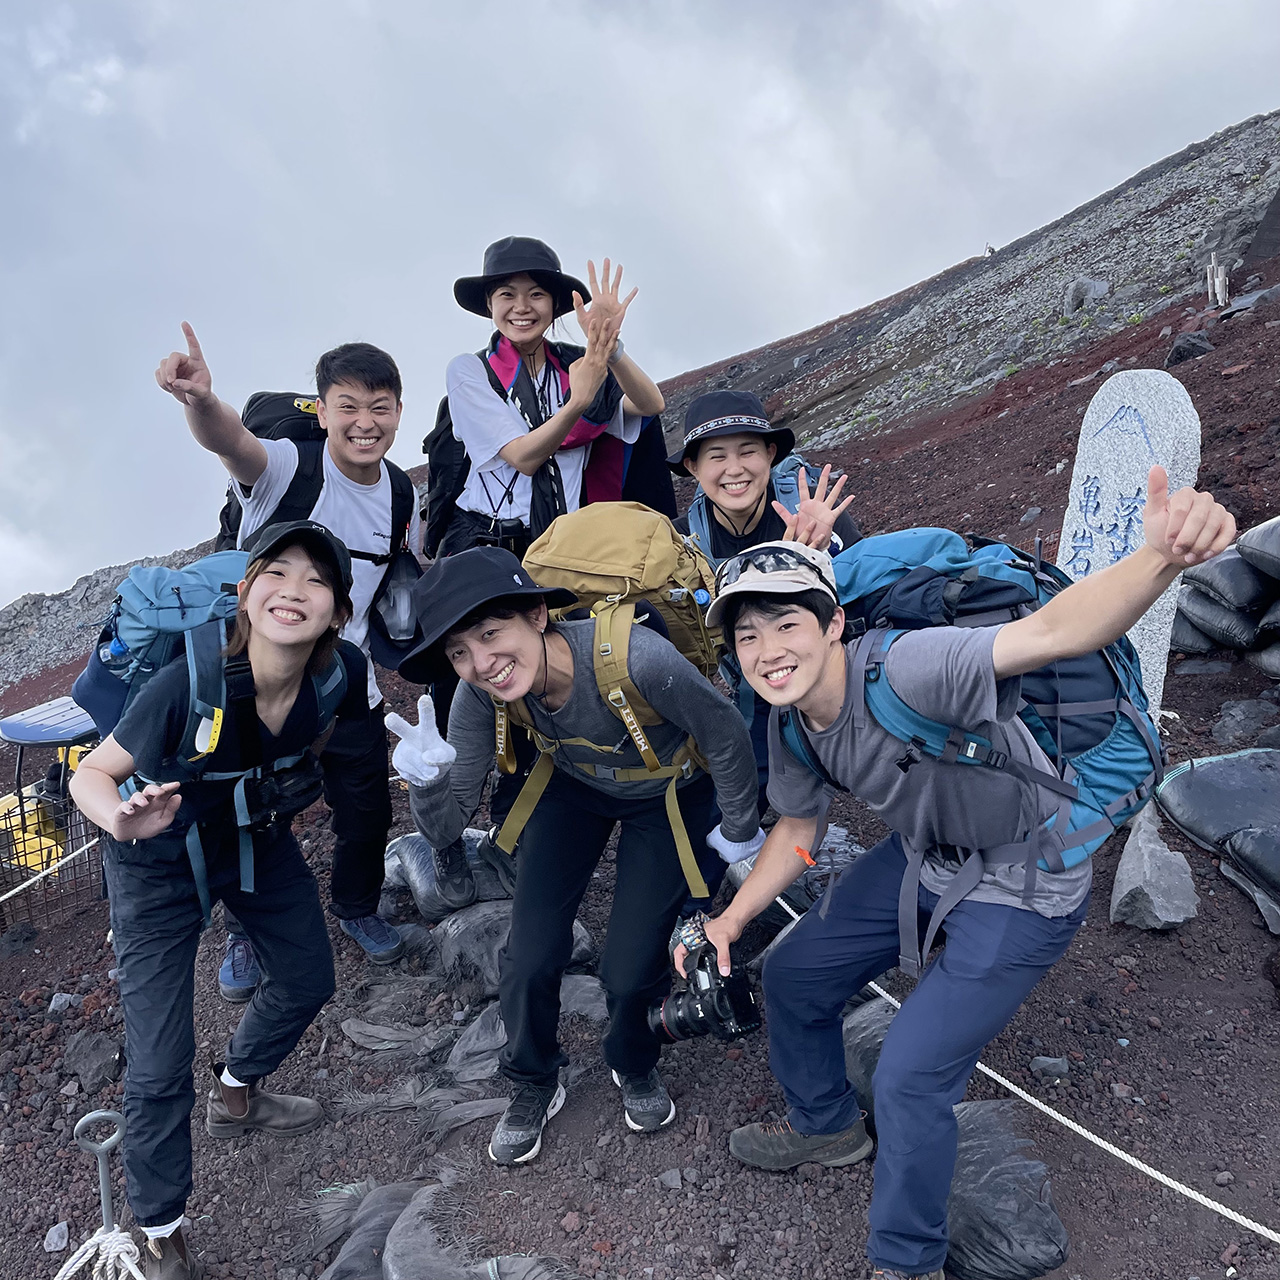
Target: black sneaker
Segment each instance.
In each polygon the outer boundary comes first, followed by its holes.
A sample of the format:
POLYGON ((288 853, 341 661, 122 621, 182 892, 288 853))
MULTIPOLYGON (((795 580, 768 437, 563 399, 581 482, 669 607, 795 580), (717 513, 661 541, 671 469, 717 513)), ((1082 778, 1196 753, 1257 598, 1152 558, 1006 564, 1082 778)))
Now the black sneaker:
POLYGON ((739 1160, 755 1167, 771 1170, 787 1170, 809 1162, 831 1167, 837 1167, 857 1163, 871 1154, 874 1144, 865 1127, 862 1117, 843 1133, 808 1135, 795 1132, 788 1119, 768 1124, 755 1123, 738 1128, 730 1134, 729 1151, 739 1160))
POLYGON ((873 1272, 873 1280, 946 1280, 945 1273, 942 1268, 926 1273, 907 1273, 892 1269, 884 1269, 876 1268, 873 1272))
POLYGON ((494 873, 503 891, 510 897, 514 897, 517 872, 516 858, 498 847, 496 841, 500 828, 493 825, 479 843, 477 849, 478 856, 494 873))
POLYGON ((612 1072, 613 1082, 622 1089, 625 1122, 630 1129, 637 1132, 653 1132, 672 1122, 676 1114, 676 1108, 655 1067, 646 1075, 622 1075, 616 1071, 612 1072))
POLYGON ((548 1121, 558 1113, 566 1099, 563 1086, 557 1082, 554 1086, 544 1087, 528 1084, 519 1084, 493 1133, 489 1147, 490 1158, 496 1163, 506 1165, 532 1161, 538 1154, 541 1147, 543 1129, 548 1121))
POLYGON ((456 841, 441 849, 433 849, 432 854, 438 894, 451 910, 456 911, 472 904, 476 899, 477 891, 475 881, 467 858, 463 839, 459 837, 456 841))

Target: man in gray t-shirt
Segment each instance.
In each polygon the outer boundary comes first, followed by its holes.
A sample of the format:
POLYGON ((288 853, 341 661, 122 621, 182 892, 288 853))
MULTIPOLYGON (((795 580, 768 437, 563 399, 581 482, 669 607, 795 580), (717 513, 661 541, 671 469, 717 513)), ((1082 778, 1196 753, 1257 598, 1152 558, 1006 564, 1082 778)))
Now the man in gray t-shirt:
POLYGON ((847 998, 915 947, 909 936, 943 905, 947 943, 896 1016, 886 1036, 873 1084, 878 1148, 867 1251, 880 1277, 940 1280, 947 1251, 946 1208, 957 1146, 954 1114, 983 1046, 1005 1027, 1032 988, 1065 951, 1085 915, 1090 884, 1089 862, 1055 873, 1035 871, 1035 857, 1009 857, 1059 809, 1060 797, 1029 778, 1053 769, 1017 716, 1022 673, 1109 645, 1137 621, 1187 565, 1210 559, 1234 540, 1235 521, 1211 496, 1186 489, 1170 497, 1163 469, 1152 468, 1144 522, 1146 545, 1117 565, 1069 587, 1034 614, 1003 626, 968 630, 945 628, 906 633, 890 646, 878 675, 919 716, 983 737, 1009 759, 1005 770, 942 763, 885 731, 866 707, 863 667, 844 644, 845 621, 829 556, 791 542, 763 544, 725 562, 708 622, 721 625, 751 688, 771 704, 769 800, 781 816, 729 908, 706 926, 727 974, 730 943, 799 874, 819 840, 831 786, 854 793, 885 819, 895 833, 858 860, 777 947, 763 970, 772 1066, 789 1103, 785 1120, 735 1129, 729 1148, 743 1162, 767 1169, 856 1163, 873 1150, 844 1062, 840 1015, 847 998), (787 708, 800 740, 781 741, 780 708, 787 708))

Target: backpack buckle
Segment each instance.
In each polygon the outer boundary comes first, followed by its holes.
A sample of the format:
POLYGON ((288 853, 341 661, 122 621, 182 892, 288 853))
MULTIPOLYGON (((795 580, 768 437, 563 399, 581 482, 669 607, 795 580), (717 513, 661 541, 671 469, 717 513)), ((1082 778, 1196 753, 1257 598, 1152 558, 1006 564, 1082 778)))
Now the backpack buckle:
POLYGON ((923 758, 922 751, 926 744, 922 739, 916 737, 911 739, 903 756, 894 762, 896 767, 905 774, 923 758))
POLYGON ((1007 763, 1008 759, 1008 755, 998 750, 993 749, 989 751, 985 762, 992 767, 998 769, 1003 769, 1007 763))
POLYGON ((612 766, 595 765, 593 776, 596 778, 611 781, 616 781, 617 768, 612 766))

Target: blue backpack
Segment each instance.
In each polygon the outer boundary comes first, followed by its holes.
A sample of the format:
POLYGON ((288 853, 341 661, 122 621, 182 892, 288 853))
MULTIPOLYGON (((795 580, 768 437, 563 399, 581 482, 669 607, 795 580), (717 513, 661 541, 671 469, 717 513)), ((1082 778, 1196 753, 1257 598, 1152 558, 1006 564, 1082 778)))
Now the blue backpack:
MULTIPOLYGON (((821 478, 821 468, 807 463, 800 454, 793 451, 772 469, 770 473, 777 499, 793 514, 798 510, 800 502, 799 473, 803 470, 811 494, 821 478)), ((721 562, 712 555, 712 541, 709 522, 712 518, 706 496, 699 486, 688 511, 689 535, 716 569, 721 562)), ((833 470, 832 480, 840 474, 833 470)))
MULTIPOLYGON (((119 587, 116 601, 85 668, 73 685, 72 698, 91 715, 103 739, 111 732, 144 686, 158 671, 185 654, 190 690, 188 718, 178 750, 165 762, 159 778, 134 777, 120 787, 124 798, 149 782, 235 781, 234 798, 239 834, 241 886, 247 893, 254 890, 252 832, 267 822, 299 812, 320 796, 320 783, 314 772, 301 768, 308 753, 262 762, 253 677, 246 654, 227 659, 228 628, 239 606, 235 587, 245 575, 249 556, 243 551, 217 551, 181 569, 136 565, 119 587), (204 764, 217 747, 230 708, 239 734, 243 771, 211 773, 204 764)), ((331 724, 347 689, 346 668, 336 654, 327 670, 312 674, 322 733, 331 724)), ((193 822, 187 831, 187 846, 207 926, 211 907, 199 827, 193 822)))
MULTIPOLYGON (((1019 765, 982 736, 922 716, 896 695, 884 673, 885 659, 894 642, 909 630, 932 626, 990 626, 1027 616, 1072 583, 1069 577, 1053 566, 1002 543, 979 539, 973 550, 957 533, 937 528, 917 528, 866 538, 833 559, 839 596, 860 639, 853 666, 864 674, 854 726, 865 724, 866 713, 905 746, 897 765, 906 773, 923 755, 959 767, 1000 769, 1059 798, 1057 812, 1025 842, 984 851, 982 857, 968 857, 931 919, 924 950, 926 956, 944 914, 980 880, 985 862, 1024 862, 1028 870, 1026 895, 1033 891, 1036 869, 1058 873, 1087 859, 1116 829, 1145 805, 1164 775, 1166 756, 1148 709, 1137 652, 1125 636, 1102 649, 1023 674, 1019 716, 1055 768, 1052 773, 1019 765)), ((795 757, 833 786, 838 786, 818 761, 790 709, 779 714, 780 738, 795 757)), ((903 940, 904 958, 919 962, 903 940)))

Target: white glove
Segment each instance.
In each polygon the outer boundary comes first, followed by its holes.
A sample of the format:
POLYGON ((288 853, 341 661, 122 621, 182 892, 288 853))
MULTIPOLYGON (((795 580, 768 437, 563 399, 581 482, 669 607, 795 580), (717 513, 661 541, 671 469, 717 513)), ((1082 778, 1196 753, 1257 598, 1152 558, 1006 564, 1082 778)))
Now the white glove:
POLYGON ((456 759, 456 750, 440 737, 436 724, 432 698, 425 694, 418 699, 418 726, 412 726, 396 713, 388 713, 385 718, 386 727, 400 739, 392 755, 392 764, 398 775, 412 785, 425 786, 447 772, 456 759))
POLYGON ((765 841, 765 832, 758 828, 756 833, 746 841, 738 842, 729 841, 722 833, 721 826, 717 825, 706 837, 706 843, 717 852, 721 859, 730 864, 741 861, 759 852, 765 841))

